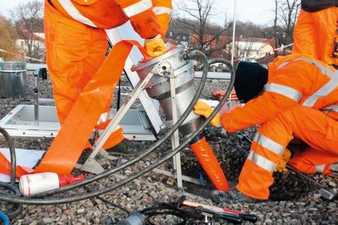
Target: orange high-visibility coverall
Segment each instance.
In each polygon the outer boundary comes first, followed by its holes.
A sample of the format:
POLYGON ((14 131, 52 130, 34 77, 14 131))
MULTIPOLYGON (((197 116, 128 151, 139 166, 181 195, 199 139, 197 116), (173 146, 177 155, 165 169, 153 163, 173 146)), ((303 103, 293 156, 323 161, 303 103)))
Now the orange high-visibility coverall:
POLYGON ((333 56, 336 39, 337 35, 336 33, 337 27, 338 11, 336 7, 331 7, 315 12, 309 12, 301 10, 296 23, 293 36, 294 41, 293 52, 295 54, 300 54, 309 56, 315 59, 321 60, 327 64, 332 65, 338 65, 338 58, 333 56))
MULTIPOLYGON (((104 29, 112 28, 121 25, 129 20, 140 36, 145 39, 150 39, 160 34, 164 35, 168 28, 171 6, 171 0, 45 0, 45 26, 48 68, 51 77, 55 102, 59 119, 62 125, 59 133, 35 171, 52 171, 61 174, 71 173, 75 161, 79 158, 94 127, 99 115, 109 110, 113 91, 122 71, 125 60, 131 48, 131 44, 122 43, 114 46, 110 54, 106 57, 108 44, 104 29)), ((119 143, 123 138, 121 130, 107 140, 111 146, 119 143)))
POLYGON ((310 172, 309 166, 315 171, 316 166, 325 164, 325 166, 338 161, 338 107, 338 78, 335 69, 305 56, 292 55, 279 58, 269 65, 268 83, 264 86, 264 91, 261 95, 245 104, 243 107, 234 109, 229 113, 223 113, 221 121, 225 130, 233 132, 255 125, 259 125, 257 134, 252 144, 249 155, 242 169, 239 179, 238 190, 248 196, 258 199, 269 199, 269 187, 273 182, 273 174, 277 164, 283 160, 282 156, 289 142, 295 137, 300 138, 313 149, 295 158, 290 161, 298 170, 310 172))
MULTIPOLYGON (((64 121, 76 98, 95 72, 96 72, 104 60, 108 45, 104 29, 116 27, 124 23, 129 19, 123 11, 122 5, 126 7, 133 4, 137 4, 141 0, 131 0, 127 1, 117 0, 66 0, 72 2, 74 7, 84 16, 92 21, 96 27, 91 27, 76 20, 65 9, 60 0, 45 1, 45 24, 47 55, 47 62, 53 85, 53 91, 60 122, 64 121)), ((160 33, 164 34, 168 28, 169 18, 168 13, 159 13, 155 18, 155 13, 151 11, 143 15, 134 15, 144 17, 149 15, 149 19, 141 18, 135 18, 141 23, 145 23, 145 26, 134 26, 139 33, 143 38, 151 38, 160 33)), ((167 8, 169 12, 171 5, 171 0, 153 0, 154 8, 167 8)))

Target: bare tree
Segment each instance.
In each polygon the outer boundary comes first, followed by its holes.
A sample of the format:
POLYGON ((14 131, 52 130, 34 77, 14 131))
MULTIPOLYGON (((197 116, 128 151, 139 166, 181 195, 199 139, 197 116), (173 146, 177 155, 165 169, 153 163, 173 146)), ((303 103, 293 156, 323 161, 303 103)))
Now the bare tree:
POLYGON ((0 56, 4 58, 5 59, 11 59, 16 57, 17 55, 17 53, 15 45, 16 33, 14 28, 12 24, 7 20, 4 17, 0 16, 0 56))
POLYGON ((275 47, 279 46, 277 35, 277 31, 278 19, 278 10, 279 2, 278 0, 274 0, 274 19, 273 30, 273 34, 275 41, 275 47))
POLYGON ((228 28, 228 24, 225 24, 224 27, 219 26, 215 25, 210 22, 211 17, 217 15, 214 8, 214 4, 213 0, 187 0, 189 1, 180 2, 178 8, 182 13, 183 17, 188 17, 188 18, 177 20, 183 28, 192 35, 192 38, 196 48, 200 49, 208 55, 211 55, 214 51, 224 50, 227 43, 222 43, 219 39, 225 32, 228 28))
POLYGON ((38 0, 32 0, 27 2, 19 4, 11 13, 12 14, 12 18, 15 22, 17 27, 17 32, 25 42, 25 44, 27 47, 27 55, 30 57, 39 57, 38 53, 39 53, 41 46, 36 42, 36 38, 34 32, 41 29, 42 23, 42 5, 43 7, 42 1, 38 0))
POLYGON ((288 44, 292 41, 293 31, 298 13, 300 8, 300 0, 275 0, 275 19, 274 21, 275 35, 277 38, 278 34, 277 35, 278 30, 277 23, 281 30, 282 34, 280 34, 279 39, 283 42, 285 42, 282 44, 288 44))

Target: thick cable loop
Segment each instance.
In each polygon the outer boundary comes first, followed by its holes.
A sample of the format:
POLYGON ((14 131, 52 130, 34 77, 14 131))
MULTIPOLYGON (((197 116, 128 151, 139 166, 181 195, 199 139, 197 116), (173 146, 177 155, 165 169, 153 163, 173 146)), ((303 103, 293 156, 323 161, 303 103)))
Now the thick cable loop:
MULTIPOLYGON (((0 200, 10 202, 28 204, 60 204, 73 202, 95 197, 112 191, 142 176, 170 159, 179 152, 197 135, 202 131, 215 116, 226 102, 233 88, 235 77, 231 67, 232 76, 225 95, 213 112, 196 131, 189 135, 181 145, 173 151, 155 163, 147 167, 133 176, 127 178, 118 182, 114 185, 110 187, 95 191, 90 193, 86 193, 80 196, 74 196, 62 198, 53 198, 37 199, 13 196, 14 195, 6 195, 0 194, 0 200)), ((131 161, 117 168, 105 172, 76 185, 72 185, 61 190, 53 191, 56 193, 80 187, 111 175, 139 161, 146 156, 151 153, 168 138, 170 137, 190 113, 199 98, 204 86, 207 77, 208 69, 208 65, 206 57, 201 51, 195 50, 190 53, 190 57, 195 57, 199 55, 203 57, 205 66, 203 70, 203 73, 200 85, 198 89, 197 93, 191 103, 178 121, 164 137, 154 144, 143 154, 131 161)))

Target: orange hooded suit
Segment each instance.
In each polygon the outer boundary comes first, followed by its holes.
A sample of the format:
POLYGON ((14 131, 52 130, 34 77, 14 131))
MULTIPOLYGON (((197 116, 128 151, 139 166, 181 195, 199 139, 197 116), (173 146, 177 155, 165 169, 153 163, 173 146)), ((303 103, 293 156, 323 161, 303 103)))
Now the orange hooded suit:
POLYGON ((337 45, 337 27, 338 11, 333 1, 329 1, 323 0, 319 1, 315 0, 302 0, 302 9, 298 17, 294 30, 294 41, 293 54, 299 54, 306 55, 324 62, 330 65, 338 65, 338 53, 335 49, 337 45))
POLYGON ((292 55, 278 58, 269 65, 268 81, 262 94, 246 103, 243 107, 234 109, 229 113, 224 113, 221 118, 222 124, 225 130, 233 132, 255 125, 259 125, 259 129, 251 147, 251 150, 242 170, 237 188, 246 195, 258 199, 269 199, 269 188, 273 182, 273 173, 280 162, 284 160, 282 156, 289 142, 295 137, 299 138, 309 145, 311 149, 293 158, 290 163, 303 172, 312 173, 317 172, 330 173, 330 164, 338 161, 338 76, 336 70, 319 61, 303 56, 292 55))
MULTIPOLYGON (((87 145, 89 137, 98 121, 101 114, 108 111, 111 104, 112 94, 116 83, 119 79, 123 69, 125 61, 134 43, 121 42, 115 45, 109 53, 107 52, 108 46, 107 38, 104 29, 114 28, 123 24, 129 20, 137 33, 144 39, 151 39, 159 35, 164 36, 168 28, 170 18, 171 6, 171 0, 45 0, 45 26, 48 68, 52 82, 53 92, 59 119, 62 125, 57 136, 36 169, 37 172, 44 171, 56 172, 60 174, 66 174, 70 173, 83 150, 87 145)), ((112 135, 108 141, 111 147, 123 140, 122 132, 119 130, 112 135)))

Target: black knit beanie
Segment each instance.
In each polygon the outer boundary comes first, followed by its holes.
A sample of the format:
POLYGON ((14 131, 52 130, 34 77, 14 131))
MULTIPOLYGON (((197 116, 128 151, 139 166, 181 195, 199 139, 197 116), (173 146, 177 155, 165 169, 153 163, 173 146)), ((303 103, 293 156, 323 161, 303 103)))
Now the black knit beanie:
POLYGON ((252 99, 259 95, 259 94, 262 90, 268 79, 268 70, 262 66, 257 63, 245 62, 240 62, 237 67, 236 74, 235 83, 234 85, 237 96, 238 97, 240 101, 247 102, 252 99))

